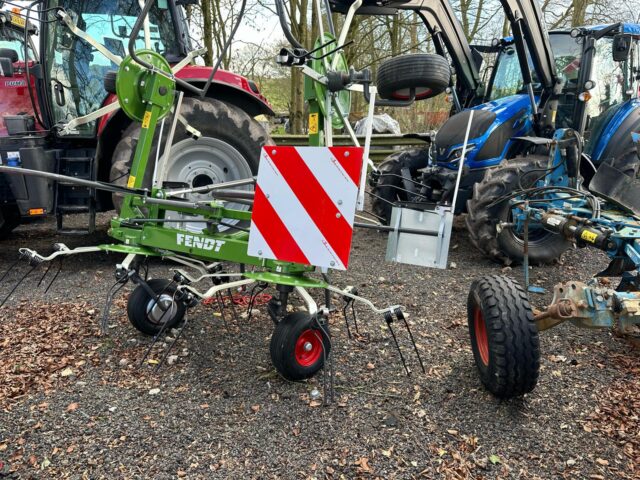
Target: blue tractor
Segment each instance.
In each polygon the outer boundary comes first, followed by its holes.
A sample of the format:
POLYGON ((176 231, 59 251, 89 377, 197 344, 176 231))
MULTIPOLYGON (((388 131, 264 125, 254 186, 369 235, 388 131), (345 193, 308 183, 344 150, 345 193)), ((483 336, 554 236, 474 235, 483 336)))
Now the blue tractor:
MULTIPOLYGON (((380 167, 381 174, 375 181, 374 213, 386 219, 390 217, 391 203, 412 204, 446 203, 451 201, 465 132, 472 108, 474 116, 456 213, 467 213, 467 223, 472 243, 490 258, 506 263, 521 262, 523 255, 523 235, 511 217, 511 208, 499 199, 515 189, 536 183, 536 172, 544 176, 548 162, 551 140, 557 128, 572 128, 585 146, 581 150, 580 171, 569 171, 571 184, 587 184, 601 163, 614 164, 619 170, 630 171, 637 162, 631 132, 640 129, 640 114, 637 82, 639 57, 640 24, 619 24, 546 32, 536 0, 500 0, 514 36, 496 41, 484 52, 495 53, 496 58, 482 103, 474 105, 451 116, 426 148, 401 152, 387 159, 380 167)), ((532 263, 548 263, 558 258, 569 245, 568 241, 533 225, 529 237, 529 258, 532 263)))

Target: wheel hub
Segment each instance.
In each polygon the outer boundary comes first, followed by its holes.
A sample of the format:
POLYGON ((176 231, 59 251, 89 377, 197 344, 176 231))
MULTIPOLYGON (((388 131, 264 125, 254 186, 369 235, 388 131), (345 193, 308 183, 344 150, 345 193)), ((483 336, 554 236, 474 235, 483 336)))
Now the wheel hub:
MULTIPOLYGON (((251 168, 240 152, 230 144, 219 139, 208 137, 204 137, 197 140, 191 139, 182 140, 173 146, 171 150, 171 158, 167 167, 167 181, 183 183, 194 188, 228 181, 248 178, 252 176, 251 168)), ((206 225, 201 221, 202 217, 189 215, 177 212, 167 212, 166 219, 183 222, 182 228, 198 233, 203 231, 206 225)), ((213 200, 212 192, 188 193, 185 198, 192 201, 200 201, 213 200)), ((249 210, 248 206, 243 204, 227 203, 226 208, 241 210, 249 210)), ((237 220, 226 219, 225 223, 233 225, 238 224, 237 220)), ((250 186, 236 188, 243 190, 251 190, 250 186)), ((227 230, 221 226, 220 231, 227 230)))
POLYGON ((299 337, 296 343, 294 353, 296 362, 303 367, 309 367, 318 362, 323 354, 323 343, 321 340, 321 334, 313 329, 306 329, 299 337))
POLYGON ((488 340, 485 321, 482 313, 480 309, 476 308, 474 315, 474 327, 477 347, 482 362, 485 366, 489 366, 489 349, 488 340))
POLYGON ((167 294, 161 294, 157 303, 154 299, 151 298, 147 306, 147 316, 150 321, 157 324, 163 324, 173 320, 177 312, 177 306, 174 301, 172 296, 167 294))

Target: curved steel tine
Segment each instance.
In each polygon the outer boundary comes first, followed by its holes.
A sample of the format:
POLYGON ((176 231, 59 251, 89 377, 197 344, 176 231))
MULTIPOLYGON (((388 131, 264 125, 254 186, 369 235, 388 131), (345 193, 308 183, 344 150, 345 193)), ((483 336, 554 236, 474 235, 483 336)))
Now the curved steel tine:
POLYGON ((406 319, 402 311, 398 308, 394 312, 397 318, 403 321, 404 323, 412 343, 417 357, 423 372, 426 374, 426 370, 421 357, 418 350, 417 345, 415 341, 407 320, 406 319))
POLYGON ((391 323, 393 323, 393 317, 391 312, 385 312, 385 321, 390 332, 393 338, 395 345, 397 349, 404 368, 408 376, 410 376, 410 371, 407 366, 395 333, 392 327, 391 328, 391 323))

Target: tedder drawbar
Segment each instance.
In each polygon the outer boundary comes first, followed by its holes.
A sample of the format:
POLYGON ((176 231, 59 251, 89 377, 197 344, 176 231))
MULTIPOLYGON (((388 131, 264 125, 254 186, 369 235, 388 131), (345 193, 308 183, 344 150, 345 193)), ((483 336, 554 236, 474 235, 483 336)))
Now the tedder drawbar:
MULTIPOLYGON (((423 371, 424 367, 410 329, 399 305, 379 308, 351 288, 341 289, 329 284, 328 269, 347 269, 352 235, 357 210, 363 210, 371 121, 365 146, 361 148, 347 121, 350 91, 363 92, 370 103, 369 115, 373 114, 377 89, 371 83, 369 71, 348 70, 342 51, 349 26, 362 1, 356 1, 349 7, 342 33, 335 38, 329 4, 321 0, 313 2, 321 22, 324 17, 331 31, 322 31, 314 52, 305 51, 285 28, 295 48, 281 51, 279 63, 302 69, 307 77, 307 90, 312 112, 311 146, 303 148, 267 146, 263 148, 258 177, 213 184, 177 183, 168 177, 166 167, 177 122, 187 123, 179 114, 183 95, 175 86, 196 91, 175 74, 187 61, 171 66, 162 55, 149 48, 135 51, 135 43, 141 33, 148 39, 147 15, 155 0, 148 0, 131 31, 126 58, 108 55, 118 66, 117 72, 110 72, 105 79, 105 89, 117 93, 118 105, 126 115, 142 126, 126 187, 5 166, 0 171, 7 174, 34 175, 123 195, 120 214, 111 221, 109 234, 117 243, 71 249, 59 243, 48 257, 24 247, 19 254, 31 267, 18 284, 40 264, 78 254, 103 251, 127 255, 116 267, 116 281, 108 295, 101 324, 106 330, 109 308, 115 294, 130 280, 137 286, 129 297, 127 308, 129 320, 141 332, 159 338, 163 332, 186 321, 186 311, 206 299, 218 299, 223 306, 222 296, 239 289, 250 290, 252 299, 270 284, 277 292, 266 307, 275 324, 270 346, 271 360, 279 373, 292 381, 311 377, 323 367, 331 349, 328 321, 333 293, 345 300, 345 321, 348 306, 358 301, 383 317, 408 375, 409 371, 391 324, 397 321, 404 325, 423 371), (170 260, 181 265, 171 280, 149 279, 142 272, 149 256, 170 260), (354 147, 332 147, 332 127, 345 126, 354 139, 354 147), (307 311, 290 313, 290 295, 295 292, 303 301, 307 311), (318 306, 308 291, 315 288, 325 291, 325 305, 318 306), (227 263, 240 264, 240 272, 232 274, 224 267, 227 263), (153 175, 152 189, 143 188, 145 176, 153 175), (156 142, 164 144, 164 151, 152 154, 156 142)), ((428 225, 416 218, 415 227, 398 224, 391 229, 392 258, 406 262, 426 252, 415 238, 431 240, 430 266, 444 268, 451 231, 451 210, 423 213, 434 218, 428 225)), ((99 111, 71 121, 75 126, 107 112, 99 111)), ((277 3, 283 25, 288 26, 282 0, 277 3)), ((414 99, 419 85, 410 86, 409 98, 414 99)), ((74 25, 73 32, 85 38, 87 34, 74 25)), ((187 127, 198 138, 197 124, 187 127)), ((204 94, 212 79, 195 94, 204 94)), ((376 227, 370 220, 361 226, 376 227)))

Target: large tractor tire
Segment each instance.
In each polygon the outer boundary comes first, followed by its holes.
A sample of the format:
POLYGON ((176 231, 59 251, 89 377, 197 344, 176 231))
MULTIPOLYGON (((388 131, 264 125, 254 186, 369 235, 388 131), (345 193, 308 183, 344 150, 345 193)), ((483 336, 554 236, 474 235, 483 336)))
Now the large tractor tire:
MULTIPOLYGON (((505 160, 496 168, 489 170, 482 181, 475 184, 472 197, 467 203, 467 214, 466 222, 471 241, 477 248, 489 258, 506 265, 523 263, 524 255, 524 237, 510 227, 499 228, 499 224, 511 223, 511 208, 509 200, 500 201, 500 199, 522 188, 532 187, 544 172, 549 157, 538 155, 527 155, 529 156, 505 160)), ((540 229, 531 228, 529 235, 529 261, 532 265, 547 264, 558 260, 570 246, 570 242, 559 235, 540 229)))
POLYGON ((468 323, 473 353, 481 381, 488 390, 499 398, 511 398, 531 392, 537 384, 540 366, 540 353, 538 332, 526 291, 514 280, 508 277, 492 275, 480 278, 472 284, 468 299, 468 323))
POLYGON ((7 238, 14 229, 20 224, 21 218, 19 213, 16 207, 10 207, 0 207, 0 240, 7 238))
POLYGON ((418 169, 426 167, 428 162, 428 153, 427 149, 411 149, 392 154, 379 165, 380 177, 373 191, 375 197, 373 197, 372 206, 373 213, 382 219, 387 225, 390 223, 393 204, 399 201, 406 201, 407 197, 401 176, 401 172, 404 167, 410 170, 412 178, 415 178, 418 169))
POLYGON ((605 163, 614 168, 633 178, 640 178, 640 159, 635 148, 634 148, 627 151, 623 154, 617 157, 604 160, 605 163))
MULTIPOLYGON (((178 122, 167 167, 167 181, 185 183, 191 187, 198 187, 221 182, 247 178, 257 174, 261 148, 265 145, 271 145, 272 141, 266 131, 248 114, 234 106, 215 99, 184 98, 180 112, 190 125, 200 131, 202 136, 198 139, 193 139, 182 124, 178 122)), ((134 153, 140 133, 141 124, 133 123, 124 133, 114 152, 109 180, 115 184, 126 185, 134 153)), ((163 154, 169 125, 165 125, 163 138, 160 143, 157 134, 149 161, 152 165, 155 160, 158 143, 163 154)), ((194 201, 212 199, 209 193, 191 194, 186 197, 194 201)), ((153 168, 147 168, 143 186, 149 188, 152 184, 153 168)), ((122 204, 122 196, 114 195, 113 199, 115 207, 119 211, 122 204)), ((247 205, 229 204, 229 208, 246 209, 247 205)), ((178 218, 186 221, 192 219, 173 213, 178 218)), ((167 124, 172 120, 168 117, 167 124)))
POLYGON ((448 60, 440 55, 432 54, 408 54, 391 58, 380 65, 378 70, 376 83, 379 94, 382 98, 400 100, 410 99, 410 90, 415 88, 415 100, 421 100, 433 97, 443 93, 450 84, 451 70, 448 60))

